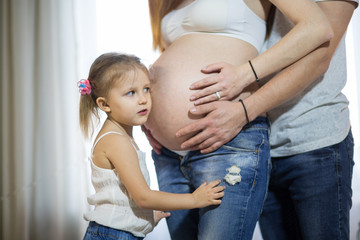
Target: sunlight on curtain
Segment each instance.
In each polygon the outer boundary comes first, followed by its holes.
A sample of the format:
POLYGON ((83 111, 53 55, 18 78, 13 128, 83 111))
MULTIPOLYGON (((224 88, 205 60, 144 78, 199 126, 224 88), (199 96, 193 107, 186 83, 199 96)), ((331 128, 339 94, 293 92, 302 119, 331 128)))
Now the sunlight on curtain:
POLYGON ((85 208, 88 185, 88 171, 86 171, 87 162, 82 160, 83 151, 77 117, 79 94, 75 84, 80 78, 80 69, 86 62, 80 60, 82 55, 89 56, 92 50, 95 56, 95 40, 87 39, 85 43, 81 39, 86 31, 79 26, 83 21, 83 26, 88 26, 88 32, 94 24, 95 6, 92 0, 36 1, 25 0, 21 1, 2 0, 0 4, 1 14, 1 159, 1 220, 0 239, 80 239, 83 234, 82 229, 83 222, 82 215, 85 208), (86 51, 79 46, 86 46, 86 51))

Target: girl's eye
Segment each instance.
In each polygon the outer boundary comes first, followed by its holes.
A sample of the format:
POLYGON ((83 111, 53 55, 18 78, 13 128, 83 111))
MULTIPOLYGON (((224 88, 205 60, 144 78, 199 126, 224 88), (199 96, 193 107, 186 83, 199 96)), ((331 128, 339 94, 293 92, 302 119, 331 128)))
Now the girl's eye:
POLYGON ((135 94, 135 91, 130 91, 125 95, 130 96, 131 96, 135 94))
POLYGON ((150 88, 149 87, 145 87, 147 88, 144 88, 144 92, 150 92, 150 88))

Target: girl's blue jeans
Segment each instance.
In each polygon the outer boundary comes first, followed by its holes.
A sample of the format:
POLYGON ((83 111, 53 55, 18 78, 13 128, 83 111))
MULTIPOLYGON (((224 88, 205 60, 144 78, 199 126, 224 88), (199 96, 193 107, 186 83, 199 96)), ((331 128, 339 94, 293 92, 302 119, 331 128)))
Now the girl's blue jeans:
POLYGON ((135 237, 135 236, 128 232, 123 231, 104 226, 97 223, 93 221, 92 220, 89 224, 83 240, 140 240, 144 239, 140 237, 135 237))
POLYGON ((341 142, 337 144, 312 151, 287 157, 275 158, 272 159, 272 170, 267 199, 260 220, 260 225, 261 231, 265 240, 295 240, 299 239, 304 240, 349 240, 349 213, 352 203, 351 199, 352 195, 351 182, 354 162, 353 159, 353 151, 354 145, 351 130, 347 137, 341 142))
POLYGON ((163 147, 161 156, 152 152, 159 184, 159 190, 174 193, 191 193, 204 182, 208 182, 219 179, 222 185, 226 186, 221 205, 207 207, 202 209, 182 210, 172 211, 167 223, 172 240, 190 240, 194 239, 205 240, 244 239, 248 240, 252 239, 253 232, 261 211, 266 196, 269 174, 271 166, 268 136, 269 126, 267 118, 259 117, 245 126, 241 132, 233 139, 214 152, 207 154, 202 154, 198 151, 191 151, 183 157, 163 147))

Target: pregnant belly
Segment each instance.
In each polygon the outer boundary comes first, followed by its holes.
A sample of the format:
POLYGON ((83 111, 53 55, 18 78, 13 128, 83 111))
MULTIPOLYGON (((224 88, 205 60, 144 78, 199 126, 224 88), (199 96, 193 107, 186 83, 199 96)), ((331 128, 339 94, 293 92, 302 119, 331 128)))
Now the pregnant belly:
POLYGON ((219 36, 212 36, 205 38, 198 39, 200 36, 190 36, 181 38, 171 45, 158 59, 152 66, 150 70, 152 102, 152 109, 148 120, 145 125, 151 132, 153 136, 164 146, 172 150, 181 150, 180 145, 196 133, 187 136, 177 137, 175 135, 178 130, 204 116, 190 114, 189 109, 195 105, 189 100, 191 95, 194 91, 189 90, 189 86, 194 82, 199 80, 207 76, 201 72, 201 68, 208 64, 222 61, 238 65, 245 62, 256 54, 256 50, 252 49, 244 42, 225 37, 219 40, 219 36), (228 44, 223 42, 228 40, 228 44))
POLYGON ((151 92, 152 96, 152 109, 148 120, 146 126, 151 132, 153 136, 164 146, 173 150, 180 150, 181 143, 193 135, 179 137, 181 138, 175 136, 176 132, 181 128, 202 117, 203 116, 196 116, 190 113, 189 110, 193 105, 189 100, 191 93, 189 89, 190 84, 194 82, 192 78, 186 77, 181 81, 172 81, 169 79, 163 82, 161 77, 159 84, 152 84, 151 92))

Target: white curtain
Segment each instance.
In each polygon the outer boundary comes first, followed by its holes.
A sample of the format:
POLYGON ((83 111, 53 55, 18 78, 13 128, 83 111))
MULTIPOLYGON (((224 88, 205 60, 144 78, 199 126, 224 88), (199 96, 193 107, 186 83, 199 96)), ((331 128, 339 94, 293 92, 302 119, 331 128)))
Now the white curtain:
POLYGON ((1 164, 0 239, 14 240, 21 239, 79 239, 82 234, 84 222, 82 216, 86 203, 86 197, 88 190, 88 176, 78 124, 77 115, 79 95, 75 83, 82 77, 86 77, 87 72, 81 72, 90 65, 81 58, 94 54, 90 60, 96 55, 96 34, 92 34, 92 38, 85 38, 95 24, 95 0, 1 0, 0 6, 1 26, 1 89, 1 150, 1 164))

